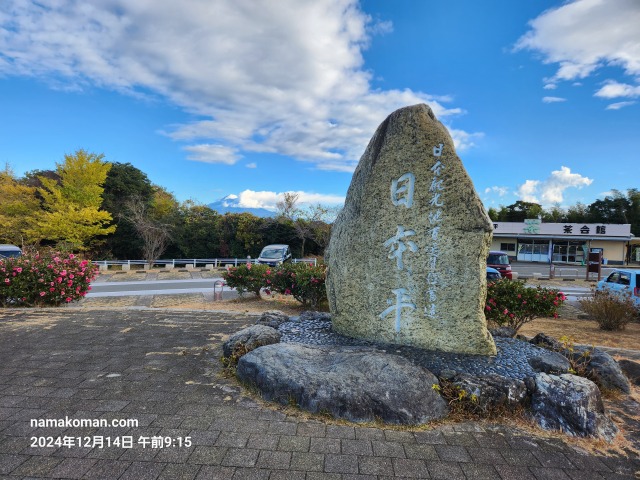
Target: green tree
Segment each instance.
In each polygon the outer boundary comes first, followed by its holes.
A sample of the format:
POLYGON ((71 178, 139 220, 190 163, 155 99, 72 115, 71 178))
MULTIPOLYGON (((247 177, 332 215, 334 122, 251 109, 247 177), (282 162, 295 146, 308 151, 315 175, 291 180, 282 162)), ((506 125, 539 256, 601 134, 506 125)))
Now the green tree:
POLYGON ((103 209, 111 213, 113 218, 112 225, 116 225, 116 231, 112 234, 107 236, 99 254, 101 258, 114 257, 118 259, 134 259, 141 258, 142 254, 143 243, 133 225, 129 220, 126 210, 127 203, 135 198, 149 206, 153 203, 154 189, 146 174, 129 163, 119 163, 115 162, 108 173, 104 184, 103 209))
POLYGON ((111 165, 103 160, 104 155, 99 155, 80 149, 72 155, 65 154, 63 163, 56 164, 56 172, 60 178, 60 182, 43 176, 37 177, 43 186, 37 189, 42 198, 43 214, 31 232, 36 237, 61 244, 65 244, 76 250, 86 250, 96 237, 113 233, 117 227, 110 225, 112 218, 110 213, 101 209, 104 182, 111 165))
POLYGON ((40 202, 36 195, 36 188, 25 185, 16 179, 8 165, 0 173, 0 243, 10 243, 23 246, 27 243, 32 243, 39 239, 28 233, 33 231, 40 212, 40 202))
POLYGON ((506 211, 505 219, 500 219, 501 221, 516 222, 522 222, 526 219, 532 219, 537 218, 543 214, 543 210, 540 204, 518 200, 514 203, 505 207, 506 211))
POLYGON ((207 206, 195 204, 193 201, 186 201, 180 207, 180 212, 181 220, 177 242, 182 258, 216 258, 221 256, 220 249, 220 220, 221 216, 218 213, 207 206))

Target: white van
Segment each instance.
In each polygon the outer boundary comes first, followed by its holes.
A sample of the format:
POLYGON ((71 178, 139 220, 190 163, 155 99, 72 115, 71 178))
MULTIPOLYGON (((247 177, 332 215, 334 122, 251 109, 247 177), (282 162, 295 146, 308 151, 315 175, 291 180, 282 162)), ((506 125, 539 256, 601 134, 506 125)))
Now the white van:
POLYGON ((22 252, 20 248, 14 245, 6 244, 0 244, 0 259, 5 258, 12 257, 16 257, 21 256, 22 252))

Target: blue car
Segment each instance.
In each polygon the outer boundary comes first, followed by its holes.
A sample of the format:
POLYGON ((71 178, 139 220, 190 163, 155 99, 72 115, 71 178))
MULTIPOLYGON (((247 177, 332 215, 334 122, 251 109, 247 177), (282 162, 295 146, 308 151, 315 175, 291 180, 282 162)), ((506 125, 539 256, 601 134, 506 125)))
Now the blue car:
POLYGON ((487 267, 486 270, 486 277, 487 281, 493 281, 500 280, 502 277, 501 273, 496 269, 491 267, 487 267))
POLYGON ((596 291, 609 291, 618 295, 630 295, 638 307, 640 307, 640 270, 636 269, 616 269, 605 279, 597 283, 596 291))

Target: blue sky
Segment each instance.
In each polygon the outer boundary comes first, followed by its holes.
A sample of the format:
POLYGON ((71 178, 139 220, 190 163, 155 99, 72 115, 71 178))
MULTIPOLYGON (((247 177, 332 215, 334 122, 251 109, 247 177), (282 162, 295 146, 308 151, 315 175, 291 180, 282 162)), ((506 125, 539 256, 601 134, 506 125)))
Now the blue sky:
POLYGON ((82 147, 115 162, 129 162, 145 172, 153 182, 173 192, 178 199, 209 203, 229 194, 237 195, 241 206, 273 208, 282 192, 297 191, 303 201, 336 205, 344 199, 354 167, 378 124, 396 108, 426 101, 451 132, 461 158, 486 206, 508 205, 519 199, 548 205, 590 203, 613 189, 637 188, 640 143, 640 3, 636 0, 577 0, 573 1, 513 0, 390 1, 384 0, 186 0, 180 3, 167 0, 37 0, 4 0, 0 5, 0 162, 9 164, 19 176, 32 169, 51 169, 67 154, 82 147))

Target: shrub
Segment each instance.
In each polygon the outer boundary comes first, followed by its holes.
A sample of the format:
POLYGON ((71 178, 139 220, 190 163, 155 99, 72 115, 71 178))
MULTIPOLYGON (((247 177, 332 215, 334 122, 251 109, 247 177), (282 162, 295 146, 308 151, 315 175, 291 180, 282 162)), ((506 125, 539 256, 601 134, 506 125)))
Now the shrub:
POLYGON ((59 252, 48 251, 44 253, 28 252, 19 257, 13 257, 0 260, 0 306, 56 306, 81 299, 91 289, 90 284, 97 274, 98 268, 89 261, 80 259, 72 254, 63 254, 59 252))
POLYGON ((269 283, 269 276, 271 272, 269 265, 247 263, 236 267, 232 267, 222 274, 227 285, 236 289, 241 297, 246 292, 252 292, 258 297, 262 288, 266 288, 269 283))
POLYGON ((539 286, 535 288, 527 288, 524 281, 502 280, 487 284, 487 297, 485 309, 485 315, 488 320, 497 324, 511 327, 517 332, 523 325, 539 317, 552 317, 557 318, 559 308, 563 303, 566 297, 556 289, 547 288, 539 286))
POLYGON ((271 279, 270 290, 287 295, 291 295, 305 306, 315 308, 323 301, 326 300, 325 277, 326 267, 321 264, 315 266, 304 263, 287 263, 280 266, 271 273, 271 279))
POLYGON ((580 305, 583 311, 598 323, 600 329, 610 331, 623 330, 627 324, 637 318, 639 314, 638 308, 635 304, 630 293, 620 295, 606 290, 595 292, 593 297, 580 300, 580 305))

